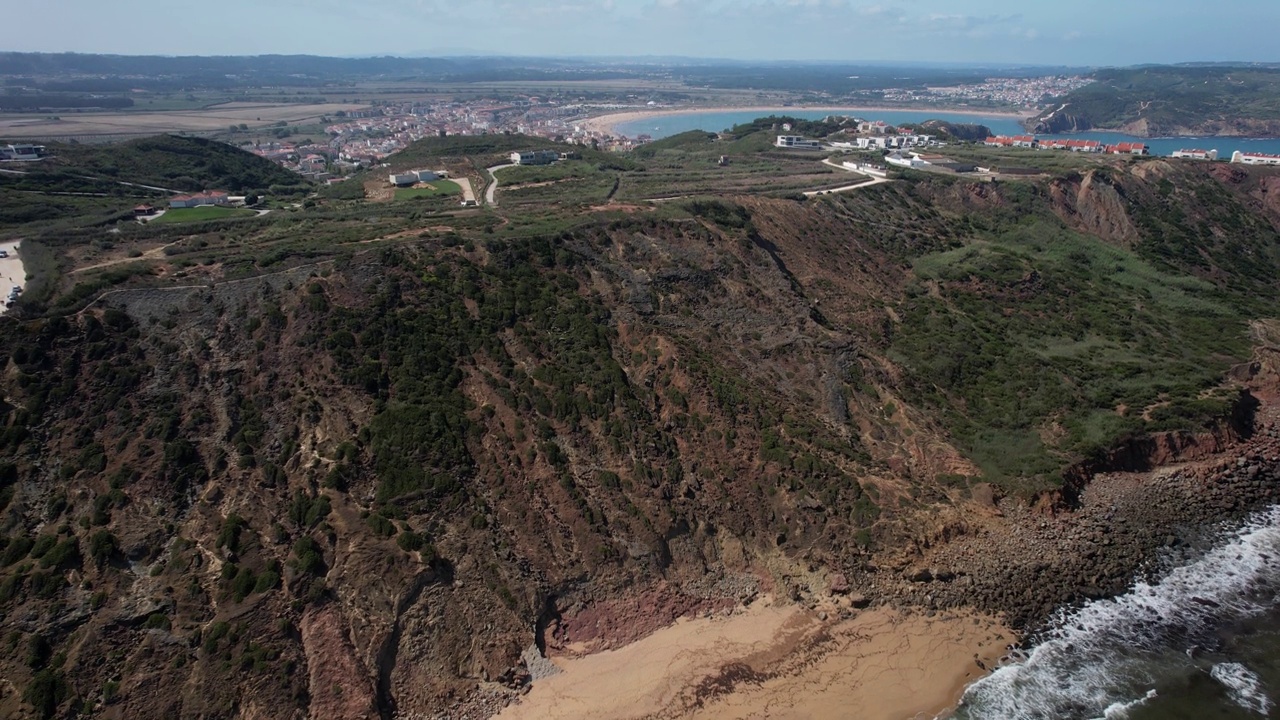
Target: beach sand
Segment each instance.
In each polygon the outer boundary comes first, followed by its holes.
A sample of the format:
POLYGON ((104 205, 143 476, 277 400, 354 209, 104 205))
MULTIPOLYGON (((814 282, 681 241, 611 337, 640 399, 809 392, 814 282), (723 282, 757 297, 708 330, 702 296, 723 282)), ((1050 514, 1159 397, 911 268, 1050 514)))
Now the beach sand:
POLYGON ((775 605, 763 600, 727 616, 682 620, 631 645, 582 657, 551 659, 564 672, 538 681, 524 698, 498 715, 501 720, 591 718, 856 718, 870 720, 932 719, 954 706, 966 685, 984 674, 974 656, 990 667, 1016 636, 994 619, 970 613, 939 614, 932 618, 888 609, 865 610, 848 620, 823 621, 816 612, 792 605, 775 605))
POLYGON ((933 107, 896 107, 874 106, 849 107, 833 106, 798 106, 782 107, 758 106, 736 107, 729 106, 657 110, 641 110, 603 115, 585 120, 581 124, 591 132, 617 135, 616 127, 646 118, 654 117, 732 112, 758 112, 763 114, 784 114, 790 112, 889 112, 928 112, 1022 119, 1035 116, 1038 111, 1028 110, 1020 113, 1003 111, 984 111, 968 109, 948 109, 933 107))
POLYGON ((4 314, 7 310, 4 304, 12 287, 25 287, 26 281, 26 276, 24 267, 18 252, 20 241, 0 242, 0 250, 8 251, 9 257, 0 259, 0 315, 4 314))

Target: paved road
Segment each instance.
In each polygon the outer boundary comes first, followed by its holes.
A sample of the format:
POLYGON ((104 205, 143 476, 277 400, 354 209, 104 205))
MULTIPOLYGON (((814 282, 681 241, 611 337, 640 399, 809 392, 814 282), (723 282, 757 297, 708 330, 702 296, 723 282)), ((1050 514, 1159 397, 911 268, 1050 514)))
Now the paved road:
POLYGON ((869 181, 862 182, 855 184, 830 189, 810 191, 804 193, 805 197, 810 197, 822 195, 838 193, 875 186, 881 184, 887 183, 892 181, 886 178, 874 178, 869 181))
POLYGON ((464 203, 470 205, 476 204, 476 198, 472 184, 470 179, 465 177, 460 177, 453 180, 461 187, 463 193, 464 203))
POLYGON ((503 164, 486 169, 492 180, 486 191, 486 204, 493 206, 497 206, 496 197, 496 191, 499 183, 495 173, 499 170, 515 166, 512 164, 503 164))
POLYGON ((810 191, 803 193, 807 197, 844 192, 857 189, 870 187, 881 184, 892 182, 890 179, 851 169, 839 164, 831 162, 830 159, 823 159, 824 165, 866 178, 871 180, 854 184, 830 189, 810 191))

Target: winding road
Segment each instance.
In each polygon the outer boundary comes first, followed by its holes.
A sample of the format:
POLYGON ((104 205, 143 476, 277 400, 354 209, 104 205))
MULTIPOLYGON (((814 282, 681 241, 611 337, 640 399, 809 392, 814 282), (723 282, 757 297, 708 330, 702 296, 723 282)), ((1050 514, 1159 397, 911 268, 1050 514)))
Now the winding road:
POLYGON ((840 164, 833 163, 828 159, 823 159, 823 164, 833 168, 855 174, 868 179, 855 184, 829 189, 809 191, 802 193, 807 197, 838 193, 884 184, 893 181, 885 177, 880 177, 848 168, 840 164))
POLYGON ((485 193, 485 200, 487 205, 492 206, 496 206, 496 192, 499 182, 495 173, 499 170, 516 166, 513 164, 504 164, 487 168, 487 171, 492 180, 488 186, 485 193))

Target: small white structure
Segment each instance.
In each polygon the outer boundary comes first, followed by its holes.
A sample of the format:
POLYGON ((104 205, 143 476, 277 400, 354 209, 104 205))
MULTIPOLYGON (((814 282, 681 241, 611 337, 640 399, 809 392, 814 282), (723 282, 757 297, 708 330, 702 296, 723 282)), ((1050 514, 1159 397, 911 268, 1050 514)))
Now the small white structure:
POLYGON ((1238 150, 1233 153, 1231 163, 1250 165, 1264 165, 1275 166, 1280 165, 1280 155, 1276 155, 1261 153, 1246 153, 1238 150))
POLYGON ((1172 153, 1173 158, 1217 161, 1219 152, 1215 149, 1210 150, 1194 149, 1181 149, 1172 153))
POLYGON ((408 172, 404 173, 393 173, 389 175, 389 180, 392 185, 399 186, 410 186, 418 182, 418 175, 414 172, 408 172))
POLYGON ((776 141, 776 146, 782 148, 806 150, 822 150, 822 142, 815 140, 809 140, 801 136, 785 135, 778 135, 776 141))
POLYGON ((895 152, 886 157, 885 160, 888 164, 906 168, 921 168, 930 164, 916 155, 904 156, 900 153, 895 152))

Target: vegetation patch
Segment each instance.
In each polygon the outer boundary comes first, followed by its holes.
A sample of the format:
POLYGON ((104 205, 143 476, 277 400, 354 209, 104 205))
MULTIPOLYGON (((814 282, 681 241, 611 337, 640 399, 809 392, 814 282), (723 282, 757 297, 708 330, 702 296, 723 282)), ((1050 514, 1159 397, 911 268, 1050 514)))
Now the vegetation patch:
POLYGON ((253 210, 221 206, 202 206, 190 208, 175 208, 167 210, 164 214, 149 222, 157 224, 167 224, 190 223, 248 217, 256 215, 253 210))

